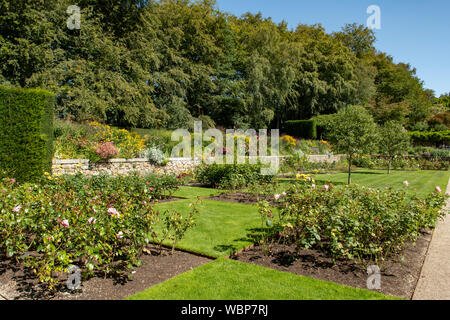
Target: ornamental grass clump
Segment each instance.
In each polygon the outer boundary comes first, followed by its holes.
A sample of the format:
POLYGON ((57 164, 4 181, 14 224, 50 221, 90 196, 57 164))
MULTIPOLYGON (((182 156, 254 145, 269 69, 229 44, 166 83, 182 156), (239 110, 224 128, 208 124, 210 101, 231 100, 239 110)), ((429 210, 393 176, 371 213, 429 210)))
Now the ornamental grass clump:
POLYGON ((381 265, 386 258, 397 254, 408 245, 416 241, 424 229, 435 227, 437 220, 445 214, 441 209, 447 196, 442 193, 438 187, 424 199, 409 195, 404 191, 398 191, 391 189, 374 189, 357 185, 337 187, 330 185, 319 188, 311 183, 301 182, 289 188, 286 192, 286 196, 280 197, 276 204, 279 216, 275 219, 273 210, 264 203, 260 203, 260 211, 263 221, 269 219, 274 220, 270 228, 265 227, 267 233, 264 238, 273 241, 274 237, 278 240, 289 243, 295 243, 298 250, 303 249, 318 249, 324 251, 333 259, 349 259, 364 265, 374 262, 381 265))

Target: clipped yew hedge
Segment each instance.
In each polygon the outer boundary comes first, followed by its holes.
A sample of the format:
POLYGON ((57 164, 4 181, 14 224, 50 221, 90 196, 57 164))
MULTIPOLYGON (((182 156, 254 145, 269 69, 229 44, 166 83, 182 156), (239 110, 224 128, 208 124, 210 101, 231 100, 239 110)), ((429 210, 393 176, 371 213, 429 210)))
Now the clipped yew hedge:
POLYGON ((448 131, 425 132, 409 132, 409 134, 415 144, 432 144, 436 145, 443 144, 450 144, 450 130, 446 130, 448 131))
POLYGON ((308 139, 317 139, 317 126, 315 120, 293 120, 285 122, 284 131, 285 133, 292 136, 297 138, 308 139))
POLYGON ((30 181, 46 172, 51 172, 53 151, 53 124, 55 97, 52 93, 41 89, 29 89, 15 88, 0 86, 0 175, 9 177, 21 181, 30 181))

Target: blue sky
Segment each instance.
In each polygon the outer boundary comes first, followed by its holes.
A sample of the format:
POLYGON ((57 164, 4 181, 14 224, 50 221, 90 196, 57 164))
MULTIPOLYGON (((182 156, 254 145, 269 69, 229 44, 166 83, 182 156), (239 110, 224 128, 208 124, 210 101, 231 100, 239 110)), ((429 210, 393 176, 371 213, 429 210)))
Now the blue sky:
POLYGON ((395 62, 404 62, 409 63, 417 69, 417 75, 424 81, 425 87, 435 90, 438 96, 443 93, 450 92, 450 1, 446 0, 368 0, 271 0, 217 0, 217 6, 223 11, 229 12, 239 16, 245 12, 262 13, 264 17, 270 17, 276 22, 287 21, 290 28, 295 28, 299 23, 308 24, 321 23, 328 32, 339 31, 344 24, 354 22, 365 25, 369 15, 365 12, 370 5, 378 5, 381 9, 381 30, 376 30, 377 41, 375 45, 378 50, 386 52, 394 57, 395 62))

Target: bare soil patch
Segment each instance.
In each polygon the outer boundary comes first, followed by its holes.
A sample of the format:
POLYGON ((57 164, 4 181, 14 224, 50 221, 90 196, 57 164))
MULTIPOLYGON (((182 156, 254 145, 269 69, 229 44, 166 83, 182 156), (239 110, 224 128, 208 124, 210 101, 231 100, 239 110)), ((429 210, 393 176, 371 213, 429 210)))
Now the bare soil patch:
POLYGON ((250 205, 259 203, 257 202, 259 201, 266 200, 270 202, 273 202, 273 196, 261 195, 254 194, 250 193, 238 192, 231 192, 229 193, 222 193, 222 194, 206 198, 204 199, 211 200, 212 200, 224 202, 228 202, 244 204, 248 204, 250 205))
POLYGON ((81 289, 73 292, 67 289, 66 282, 68 275, 61 276, 61 282, 55 294, 49 293, 38 281, 32 271, 4 257, 0 256, 0 294, 5 298, 13 300, 117 300, 125 298, 199 266, 212 261, 209 259, 185 252, 176 251, 172 256, 169 249, 163 249, 162 253, 155 247, 150 247, 149 254, 141 257, 142 262, 142 266, 133 270, 128 277, 105 278, 98 276, 81 282, 81 289))

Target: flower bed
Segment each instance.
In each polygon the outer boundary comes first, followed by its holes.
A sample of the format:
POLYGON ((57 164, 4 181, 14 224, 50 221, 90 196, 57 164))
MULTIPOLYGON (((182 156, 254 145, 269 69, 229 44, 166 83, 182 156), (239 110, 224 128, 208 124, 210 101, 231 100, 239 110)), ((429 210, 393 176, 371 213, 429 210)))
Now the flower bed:
POLYGON ((129 269, 140 264, 139 258, 150 242, 160 244, 164 241, 171 240, 174 246, 194 223, 195 205, 188 215, 173 211, 158 212, 149 204, 154 200, 170 195, 183 182, 175 176, 143 176, 133 175, 115 178, 102 176, 88 178, 81 175, 73 176, 53 177, 47 176, 38 184, 18 184, 13 180, 0 180, 0 252, 34 270, 40 281, 46 283, 52 289, 57 282, 57 273, 66 272, 69 265, 75 265, 82 269, 84 276, 91 276, 97 273, 108 275, 118 275, 126 273, 129 269))
POLYGON ((278 200, 277 207, 279 211, 278 219, 275 219, 274 214, 268 203, 263 201, 260 205, 260 213, 264 224, 269 227, 265 236, 266 241, 273 241, 272 235, 279 235, 285 243, 295 243, 298 249, 319 248, 335 259, 350 259, 362 264, 373 262, 380 264, 390 255, 394 255, 404 248, 406 243, 415 241, 418 237, 421 230, 434 227, 437 221, 444 213, 440 211, 446 198, 438 186, 434 192, 424 199, 413 196, 409 196, 406 192, 389 189, 380 190, 359 186, 343 186, 338 188, 331 185, 326 185, 319 188, 310 181, 303 180, 291 187, 283 194, 274 196, 278 200))

